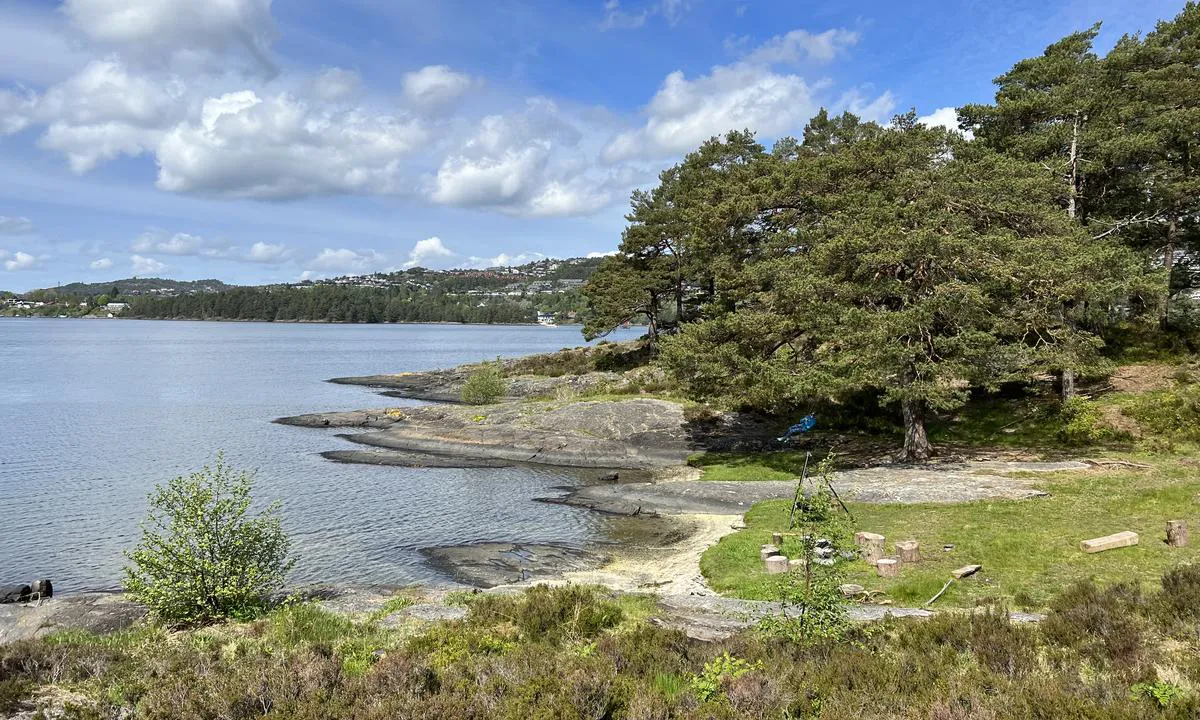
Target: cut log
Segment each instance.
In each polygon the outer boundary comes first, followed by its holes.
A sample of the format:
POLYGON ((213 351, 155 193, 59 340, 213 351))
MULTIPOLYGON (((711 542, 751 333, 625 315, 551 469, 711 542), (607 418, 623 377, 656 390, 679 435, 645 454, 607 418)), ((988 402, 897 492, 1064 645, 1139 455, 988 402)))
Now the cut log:
POLYGON ((787 557, 782 555, 773 555, 765 559, 766 570, 768 574, 779 574, 786 573, 789 568, 789 561, 787 557))
POLYGON ((862 585, 850 583, 839 585, 839 590, 844 597, 855 597, 864 593, 866 589, 862 585))
POLYGON ((981 565, 975 564, 977 565, 970 565, 962 567, 952 572, 952 576, 956 579, 961 579, 973 575, 982 569, 981 565))
POLYGON ((777 547, 782 547, 784 539, 782 533, 773 533, 771 537, 771 544, 777 547))
POLYGON ((801 572, 805 569, 806 563, 805 559, 801 558, 797 558, 788 560, 789 571, 794 572, 801 572))
POLYGON ((761 546, 760 553, 760 559, 765 560, 769 557, 780 554, 779 548, 775 545, 768 544, 761 546))
POLYGON ((881 577, 897 577, 901 563, 898 559, 892 558, 881 558, 876 563, 877 574, 881 577))
POLYGON ((906 564, 920 562, 919 542, 915 540, 904 540, 895 542, 896 551, 902 562, 906 564))
POLYGON ((1167 544, 1172 547, 1182 547, 1187 545, 1189 540, 1187 522, 1180 520, 1171 520, 1166 523, 1167 544))
POLYGON ((862 549, 863 556, 866 561, 873 564, 884 556, 884 551, 885 537, 876 533, 864 532, 858 532, 855 536, 855 541, 862 549))
POLYGON ((1137 533, 1130 531, 1124 531, 1103 537, 1086 540, 1081 542, 1081 549, 1087 553, 1094 553, 1136 545, 1139 543, 1139 537, 1137 533))

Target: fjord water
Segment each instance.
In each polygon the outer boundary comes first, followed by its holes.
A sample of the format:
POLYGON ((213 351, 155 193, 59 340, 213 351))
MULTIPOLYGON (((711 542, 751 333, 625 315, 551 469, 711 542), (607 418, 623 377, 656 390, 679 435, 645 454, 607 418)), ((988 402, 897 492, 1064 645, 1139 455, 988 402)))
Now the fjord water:
POLYGON ((336 464, 317 453, 352 446, 331 432, 271 424, 275 417, 313 412, 402 405, 404 401, 379 397, 370 389, 326 383, 332 377, 443 368, 474 361, 550 351, 583 344, 578 327, 415 325, 335 325, 48 319, 3 319, 0 330, 0 585, 49 576, 61 590, 110 589, 120 585, 121 551, 134 544, 152 485, 198 469, 222 450, 231 466, 258 469, 257 496, 282 501, 282 515, 299 560, 292 581, 397 584, 443 580, 418 551, 424 547, 488 541, 554 542, 580 546, 603 538, 605 518, 573 508, 533 501, 581 480, 568 470, 521 468, 489 469, 419 469, 336 464))

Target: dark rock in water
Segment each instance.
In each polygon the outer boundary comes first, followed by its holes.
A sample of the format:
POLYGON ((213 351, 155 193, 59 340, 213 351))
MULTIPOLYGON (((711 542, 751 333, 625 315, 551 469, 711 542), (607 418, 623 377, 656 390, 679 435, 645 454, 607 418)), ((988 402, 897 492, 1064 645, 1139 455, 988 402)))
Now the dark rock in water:
POLYGON ((564 546, 504 543, 481 543, 468 545, 432 548, 423 550, 433 565, 461 582, 485 588, 501 585, 556 577, 567 571, 585 570, 598 567, 608 561, 608 557, 602 554, 564 546))
POLYGON ((615 472, 602 475, 597 479, 601 482, 612 482, 614 483, 619 481, 620 477, 619 473, 615 472))
POLYGON ((14 603, 26 601, 30 598, 31 588, 29 585, 13 585, 9 586, 0 586, 0 603, 14 603))
POLYGON ((48 599, 53 597, 53 589, 51 581, 48 579, 40 579, 31 584, 31 593, 42 599, 48 599))
POLYGON ((337 462, 353 464, 365 464, 417 468, 504 468, 513 466, 513 462, 501 459, 458 457, 428 453, 410 452, 382 449, 370 450, 342 450, 321 452, 322 457, 337 462))

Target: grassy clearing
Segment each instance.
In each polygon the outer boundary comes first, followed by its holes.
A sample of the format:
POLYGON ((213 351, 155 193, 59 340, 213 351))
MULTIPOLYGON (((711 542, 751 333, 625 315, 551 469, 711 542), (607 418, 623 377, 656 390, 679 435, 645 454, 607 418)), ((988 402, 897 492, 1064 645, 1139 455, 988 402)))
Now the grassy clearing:
MULTIPOLYGON (((805 453, 800 451, 777 451, 761 453, 704 453, 689 457, 688 464, 703 470, 702 480, 723 481, 747 481, 790 480, 800 477, 805 461, 805 453)), ((817 460, 809 460, 814 467, 817 460)))
MULTIPOLYGON (((1133 580, 1148 583, 1179 563, 1200 561, 1200 545, 1171 549, 1163 542, 1166 519, 1187 519, 1192 527, 1200 527, 1200 470, 1176 460, 1158 460, 1151 470, 1060 474, 1039 478, 1038 485, 1051 496, 1020 501, 986 501, 953 505, 872 505, 850 502, 856 528, 885 534, 889 553, 895 540, 917 539, 921 544, 924 562, 903 568, 898 579, 880 579, 864 561, 856 561, 848 581, 886 592, 897 604, 914 605, 928 601, 941 587, 953 569, 969 564, 983 564, 984 570, 976 576, 953 584, 937 605, 966 607, 995 602, 1030 609, 1042 608, 1063 586, 1086 577, 1108 582, 1133 580), (1089 555, 1078 549, 1080 540, 1132 529, 1142 537, 1139 546, 1089 555), (951 552, 942 552, 945 544, 955 545, 951 552)), ((775 594, 775 580, 764 573, 758 549, 775 532, 786 531, 789 500, 759 502, 746 514, 747 529, 728 536, 704 554, 700 567, 715 589, 726 594, 747 599, 767 599, 775 594)), ((785 542, 785 555, 797 549, 785 542)))

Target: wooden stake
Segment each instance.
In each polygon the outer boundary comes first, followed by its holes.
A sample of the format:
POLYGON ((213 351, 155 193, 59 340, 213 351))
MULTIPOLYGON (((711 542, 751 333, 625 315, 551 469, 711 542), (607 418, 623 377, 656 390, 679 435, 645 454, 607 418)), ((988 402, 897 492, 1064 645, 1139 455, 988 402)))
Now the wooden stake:
POLYGON ((1183 547, 1187 545, 1189 540, 1188 529, 1186 521, 1178 520, 1171 520, 1166 523, 1167 544, 1172 547, 1183 547))

